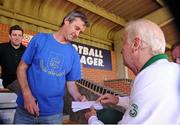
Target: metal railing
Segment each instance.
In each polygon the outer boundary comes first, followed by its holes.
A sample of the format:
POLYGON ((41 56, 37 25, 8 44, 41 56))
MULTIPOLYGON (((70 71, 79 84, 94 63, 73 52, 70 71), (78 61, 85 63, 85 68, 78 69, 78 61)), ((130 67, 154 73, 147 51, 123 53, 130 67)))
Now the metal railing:
MULTIPOLYGON (((101 95, 106 94, 104 93, 109 93, 115 95, 124 96, 128 96, 127 93, 126 93, 116 90, 113 89, 100 84, 98 84, 92 81, 85 79, 80 79, 82 80, 78 80, 76 83, 80 86, 94 93, 94 94, 101 95)), ((132 81, 127 81, 130 82, 132 81)))

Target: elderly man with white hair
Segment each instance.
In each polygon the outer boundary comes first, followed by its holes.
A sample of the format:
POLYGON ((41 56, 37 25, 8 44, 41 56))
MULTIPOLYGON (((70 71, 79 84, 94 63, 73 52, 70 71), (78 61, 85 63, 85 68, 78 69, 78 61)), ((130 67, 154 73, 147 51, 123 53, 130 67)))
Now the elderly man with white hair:
MULTIPOLYGON (((126 111, 121 121, 119 121, 119 124, 175 124, 180 123, 178 119, 180 119, 180 65, 168 61, 167 56, 165 53, 165 38, 163 33, 159 26, 152 22, 148 20, 142 19, 138 19, 140 20, 133 21, 127 24, 124 35, 123 40, 123 45, 122 52, 124 64, 132 70, 136 76, 132 88, 131 92, 130 97, 120 97, 108 94, 103 95, 96 100, 99 101, 103 104, 110 104, 108 103, 124 106, 126 107, 126 111)), ((95 111, 92 107, 91 110, 86 112, 85 116, 89 124, 104 124, 98 118, 95 111)))

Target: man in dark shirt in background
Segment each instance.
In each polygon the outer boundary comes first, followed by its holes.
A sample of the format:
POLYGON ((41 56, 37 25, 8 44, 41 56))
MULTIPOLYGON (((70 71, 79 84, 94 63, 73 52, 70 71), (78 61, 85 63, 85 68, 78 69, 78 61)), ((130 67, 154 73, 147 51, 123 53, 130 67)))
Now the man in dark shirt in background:
POLYGON ((8 43, 4 43, 0 44, 0 64, 2 72, 1 77, 3 81, 2 82, 4 88, 8 88, 9 90, 13 92, 18 93, 19 87, 17 80, 16 71, 17 67, 22 55, 25 50, 25 48, 21 43, 23 36, 23 30, 19 25, 15 25, 11 27, 10 26, 9 33, 9 41, 8 43))

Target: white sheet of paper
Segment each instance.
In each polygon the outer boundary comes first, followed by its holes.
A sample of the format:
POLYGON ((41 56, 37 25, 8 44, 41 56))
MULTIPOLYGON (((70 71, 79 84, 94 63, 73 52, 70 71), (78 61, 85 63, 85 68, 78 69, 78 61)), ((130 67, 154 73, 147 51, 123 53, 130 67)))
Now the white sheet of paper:
POLYGON ((73 101, 72 104, 72 111, 75 112, 86 109, 90 108, 92 106, 97 110, 103 109, 103 106, 101 105, 102 104, 95 101, 89 101, 81 102, 73 101))

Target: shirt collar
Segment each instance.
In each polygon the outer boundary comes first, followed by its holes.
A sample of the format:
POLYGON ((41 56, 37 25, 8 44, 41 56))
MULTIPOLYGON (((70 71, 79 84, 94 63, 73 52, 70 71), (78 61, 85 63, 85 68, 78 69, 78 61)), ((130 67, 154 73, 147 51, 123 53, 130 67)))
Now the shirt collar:
POLYGON ((140 72, 147 67, 157 61, 161 59, 168 59, 168 56, 165 54, 160 54, 156 55, 149 59, 140 70, 139 72, 140 72))
POLYGON ((18 50, 23 48, 23 47, 22 43, 19 48, 15 49, 9 41, 9 46, 15 50, 18 50))

